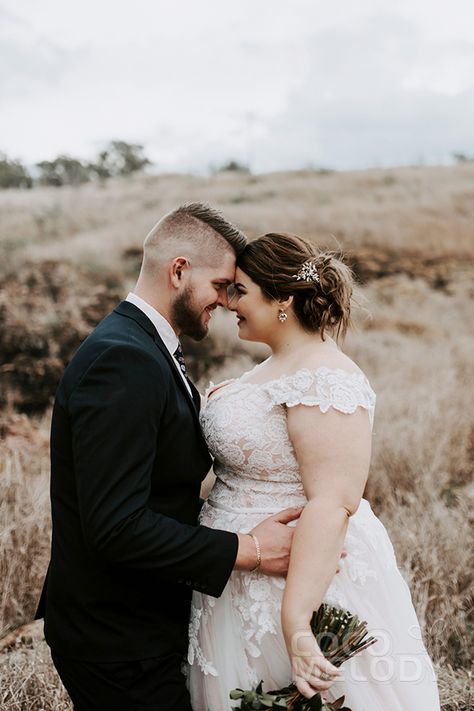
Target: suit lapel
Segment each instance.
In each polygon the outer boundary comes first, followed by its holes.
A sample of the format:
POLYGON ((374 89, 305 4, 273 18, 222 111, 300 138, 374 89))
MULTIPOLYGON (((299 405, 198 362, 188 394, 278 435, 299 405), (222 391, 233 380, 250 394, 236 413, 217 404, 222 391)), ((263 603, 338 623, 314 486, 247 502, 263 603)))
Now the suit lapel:
POLYGON ((201 396, 199 392, 192 382, 188 377, 187 380, 190 386, 194 403, 198 413, 200 412, 201 402, 201 396))
POLYGON ((137 322, 153 339, 156 345, 169 364, 172 373, 176 383, 184 394, 194 414, 200 430, 199 418, 200 398, 199 393, 193 384, 188 380, 191 390, 191 394, 177 369, 174 357, 171 355, 150 319, 137 307, 133 304, 123 300, 114 310, 117 314, 131 318, 137 322))

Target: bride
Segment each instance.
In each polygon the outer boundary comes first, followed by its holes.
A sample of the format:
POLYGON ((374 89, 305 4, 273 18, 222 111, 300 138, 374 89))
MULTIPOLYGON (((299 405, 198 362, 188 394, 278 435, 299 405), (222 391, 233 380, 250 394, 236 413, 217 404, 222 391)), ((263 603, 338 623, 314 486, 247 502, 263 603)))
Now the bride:
POLYGON ((194 591, 191 617, 188 681, 194 711, 224 711, 231 708, 228 691, 237 687, 250 690, 262 679, 266 690, 284 687, 293 680, 306 698, 321 690, 330 701, 344 694, 346 704, 356 711, 437 711, 439 703, 435 674, 420 634, 420 629, 407 586, 398 569, 394 552, 385 528, 362 497, 369 469, 375 395, 365 375, 327 333, 342 337, 349 325, 352 284, 349 268, 329 253, 318 253, 309 242, 292 235, 268 234, 249 244, 237 261, 235 294, 228 306, 237 316, 240 339, 266 343, 273 352, 268 359, 236 380, 227 381, 209 391, 200 422, 214 459, 216 481, 202 509, 200 523, 214 528, 251 533, 259 522, 283 508, 305 506, 295 531, 287 579, 265 576, 256 568, 251 572, 234 571, 219 600, 194 591), (369 633, 377 637, 377 643, 337 670, 324 659, 310 628, 311 615, 325 601, 347 609, 368 622, 369 633), (334 575, 342 547, 348 552, 340 574, 334 575))

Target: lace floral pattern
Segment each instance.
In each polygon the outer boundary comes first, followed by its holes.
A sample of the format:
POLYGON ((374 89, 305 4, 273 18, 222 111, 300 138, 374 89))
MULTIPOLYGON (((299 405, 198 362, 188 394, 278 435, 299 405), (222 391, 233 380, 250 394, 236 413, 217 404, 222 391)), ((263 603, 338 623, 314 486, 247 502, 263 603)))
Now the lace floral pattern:
POLYGON ((189 628, 189 636, 188 661, 191 666, 196 662, 203 673, 218 676, 218 672, 212 662, 206 659, 202 650, 198 642, 198 635, 201 625, 205 625, 210 615, 215 604, 215 599, 211 597, 196 593, 193 597, 193 602, 189 628))
MULTIPOLYGON (((308 368, 260 385, 239 380, 229 381, 205 400, 201 413, 201 423, 208 446, 215 459, 214 466, 216 482, 202 510, 200 520, 203 525, 235 532, 248 532, 266 517, 287 507, 304 505, 306 500, 295 454, 287 431, 286 408, 298 405, 317 406, 325 413, 331 407, 347 414, 352 413, 359 407, 367 409, 372 424, 376 396, 364 375, 324 367, 313 371, 308 368)), ((277 634, 284 580, 252 573, 233 572, 227 586, 245 645, 249 679, 257 683, 251 661, 260 655, 260 645, 264 636, 277 634)), ((217 675, 215 660, 207 659, 201 644, 201 631, 215 608, 215 600, 205 595, 194 592, 190 628, 189 664, 197 664, 205 675, 217 675)), ((354 584, 362 585, 375 576, 364 547, 358 540, 357 529, 368 515, 373 518, 369 504, 363 501, 359 511, 350 519, 346 547, 349 553, 344 567, 354 584)), ((329 589, 327 599, 341 605, 347 604, 336 580, 329 589)), ((372 545, 378 546, 376 535, 372 545)))
MULTIPOLYGON (((275 615, 275 611, 280 608, 284 585, 284 579, 253 573, 235 572, 231 575, 226 589, 231 594, 233 610, 238 620, 238 627, 245 641, 247 674, 254 684, 258 683, 251 661, 261 655, 259 646, 265 634, 276 634, 280 615, 275 615)), ((206 675, 217 675, 213 660, 207 659, 200 643, 200 633, 201 625, 205 625, 215 606, 217 600, 205 594, 194 592, 189 631, 189 643, 188 660, 189 664, 197 663, 201 671, 206 675)), ((202 507, 200 522, 204 525, 234 532, 248 532, 270 514, 266 512, 244 511, 230 511, 208 501, 202 507)))
POLYGON ((272 381, 262 386, 263 391, 269 395, 268 409, 277 404, 284 404, 290 407, 301 404, 311 406, 318 406, 324 414, 332 407, 346 414, 354 413, 358 406, 367 408, 372 423, 375 404, 375 395, 370 387, 364 374, 360 372, 349 373, 340 369, 330 369, 326 367, 322 367, 314 371, 303 369, 299 370, 295 374, 272 381))

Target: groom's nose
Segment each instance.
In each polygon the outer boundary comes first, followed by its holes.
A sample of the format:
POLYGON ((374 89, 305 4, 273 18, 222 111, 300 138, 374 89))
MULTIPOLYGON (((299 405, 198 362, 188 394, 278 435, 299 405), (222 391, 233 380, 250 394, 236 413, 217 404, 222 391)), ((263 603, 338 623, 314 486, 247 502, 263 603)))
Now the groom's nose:
POLYGON ((216 304, 222 306, 226 308, 228 307, 228 299, 227 290, 225 287, 221 289, 220 288, 216 304))

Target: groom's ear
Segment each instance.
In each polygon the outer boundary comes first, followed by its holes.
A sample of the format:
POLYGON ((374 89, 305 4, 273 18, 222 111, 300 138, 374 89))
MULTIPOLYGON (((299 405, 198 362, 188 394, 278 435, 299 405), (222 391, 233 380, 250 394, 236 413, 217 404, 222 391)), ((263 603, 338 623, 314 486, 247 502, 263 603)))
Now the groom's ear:
POLYGON ((191 269, 191 263, 187 258, 183 257, 177 257, 170 263, 170 278, 172 286, 179 289, 182 283, 183 276, 186 276, 188 271, 191 269))

